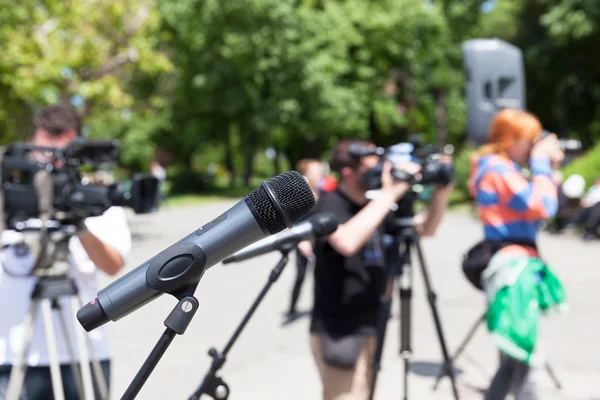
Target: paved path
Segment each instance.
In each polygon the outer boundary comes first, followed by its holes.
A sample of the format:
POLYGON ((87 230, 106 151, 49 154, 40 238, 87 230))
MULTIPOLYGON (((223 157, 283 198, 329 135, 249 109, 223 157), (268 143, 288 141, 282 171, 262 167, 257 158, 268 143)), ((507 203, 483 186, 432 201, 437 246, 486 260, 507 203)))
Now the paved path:
MULTIPOLYGON (((564 386, 562 393, 556 391, 547 375, 542 377, 544 399, 600 399, 600 243, 587 243, 572 235, 552 236, 543 234, 540 247, 566 285, 571 309, 569 314, 545 320, 542 329, 544 347, 548 350, 550 361, 564 386)), ((320 384, 308 343, 308 317, 303 318, 285 327, 282 323, 295 273, 294 263, 290 262, 280 279, 272 288, 233 348, 221 373, 232 389, 231 400, 319 400, 320 384)), ((138 399, 187 399, 206 372, 210 361, 206 351, 212 346, 222 348, 265 283, 278 255, 273 253, 238 264, 217 265, 206 273, 196 292, 200 308, 186 334, 176 338, 139 395, 138 399)), ((456 212, 446 216, 437 237, 424 240, 423 244, 448 344, 453 351, 483 310, 483 297, 470 287, 459 268, 461 253, 480 237, 479 224, 466 213, 456 212)), ((112 395, 115 400, 121 396, 164 329, 163 321, 176 303, 174 298, 164 296, 123 319, 107 325, 114 359, 112 395)), ((234 202, 225 202, 196 207, 165 209, 154 215, 130 217, 135 244, 127 269, 133 268, 226 210, 234 202)), ((409 381, 409 399, 452 399, 447 378, 436 393, 429 390, 438 371, 441 354, 420 273, 416 272, 413 311, 413 365, 409 381)), ((459 380, 462 399, 480 399, 477 389, 485 388, 496 366, 497 356, 482 326, 456 365, 461 372, 459 380)), ((402 399, 403 362, 398 355, 398 311, 395 303, 393 320, 389 323, 387 341, 376 399, 402 399)), ((312 281, 310 276, 305 283, 301 300, 301 310, 310 310, 312 281)), ((108 277, 100 281, 102 287, 109 283, 108 277)))

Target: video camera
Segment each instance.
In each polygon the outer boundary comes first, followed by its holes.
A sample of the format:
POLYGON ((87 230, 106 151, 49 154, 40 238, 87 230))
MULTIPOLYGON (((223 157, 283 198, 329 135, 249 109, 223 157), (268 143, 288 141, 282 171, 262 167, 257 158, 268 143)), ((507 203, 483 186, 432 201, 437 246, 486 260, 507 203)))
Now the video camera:
POLYGON ((131 207, 136 214, 153 212, 158 206, 158 179, 148 174, 138 174, 125 181, 106 185, 92 182, 79 168, 85 165, 98 166, 116 161, 117 141, 77 139, 62 149, 45 147, 24 143, 17 143, 3 149, 0 166, 2 183, 0 205, 4 208, 0 220, 1 227, 22 235, 8 240, 12 243, 3 243, 4 271, 13 276, 24 276, 28 275, 60 277, 65 275, 68 267, 69 239, 76 233, 78 224, 85 218, 101 215, 112 206, 131 207))
POLYGON ((385 148, 380 147, 373 149, 361 144, 357 144, 350 147, 349 152, 352 156, 358 158, 373 155, 377 155, 381 158, 377 166, 365 172, 364 177, 364 182, 366 190, 376 190, 381 188, 381 175, 383 168, 383 162, 387 160, 391 161, 393 165, 404 162, 413 162, 421 165, 420 179, 392 167, 392 175, 394 179, 406 181, 412 184, 437 184, 446 185, 452 183, 454 176, 453 163, 440 162, 445 153, 440 152, 435 146, 423 144, 417 135, 410 137, 409 142, 401 143, 385 148))
POLYGON ((112 206, 123 206, 132 208, 138 214, 151 212, 158 207, 158 179, 148 174, 136 174, 129 180, 107 185, 92 183, 89 178, 84 176, 78 168, 84 165, 98 166, 116 161, 118 145, 116 141, 76 138, 67 147, 62 149, 43 147, 25 143, 16 143, 5 148, 1 168, 2 189, 4 198, 4 217, 9 227, 17 221, 40 217, 40 189, 36 187, 36 175, 43 172, 50 176, 49 195, 52 200, 50 206, 53 214, 48 218, 67 223, 73 220, 100 215, 112 206))
MULTIPOLYGON (((576 154, 582 150, 582 145, 581 141, 574 139, 558 139, 558 144, 561 150, 566 154, 576 154)), ((542 130, 541 137, 542 138, 546 137, 552 133, 547 130, 542 130)))

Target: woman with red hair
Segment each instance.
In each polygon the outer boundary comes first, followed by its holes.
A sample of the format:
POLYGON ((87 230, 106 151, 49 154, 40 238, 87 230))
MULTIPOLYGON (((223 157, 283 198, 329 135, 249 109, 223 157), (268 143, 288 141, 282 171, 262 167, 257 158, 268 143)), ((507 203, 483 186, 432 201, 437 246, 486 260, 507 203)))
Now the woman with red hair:
POLYGON ((553 167, 559 166, 564 157, 554 133, 542 138, 542 125, 536 117, 525 111, 506 109, 497 114, 491 124, 488 143, 477 152, 472 160, 473 166, 468 188, 476 201, 478 214, 484 226, 484 240, 478 245, 490 258, 486 262, 483 272, 472 282, 485 291, 488 307, 486 319, 488 329, 501 353, 501 363, 486 396, 486 400, 504 399, 512 388, 516 400, 537 399, 538 395, 533 376, 536 369, 540 367, 539 352, 536 345, 539 310, 563 303, 564 295, 560 282, 541 260, 536 247, 536 234, 542 223, 556 213, 558 205, 557 188, 552 178, 553 167), (531 178, 526 180, 521 171, 522 166, 529 166, 531 178))

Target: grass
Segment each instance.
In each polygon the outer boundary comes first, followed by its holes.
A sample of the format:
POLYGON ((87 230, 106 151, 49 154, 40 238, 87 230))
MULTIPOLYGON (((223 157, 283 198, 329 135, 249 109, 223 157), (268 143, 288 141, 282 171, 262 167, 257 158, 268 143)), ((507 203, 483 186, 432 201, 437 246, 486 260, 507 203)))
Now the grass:
POLYGON ((170 207, 187 206, 207 204, 222 201, 240 199, 247 195, 253 188, 237 187, 234 188, 218 188, 198 193, 172 194, 168 196, 164 204, 170 207))
MULTIPOLYGON (((247 195, 253 188, 237 187, 235 188, 223 188, 213 189, 209 191, 204 191, 200 193, 176 194, 168 196, 162 205, 169 207, 176 207, 193 206, 213 203, 221 201, 226 201, 240 199, 247 195)), ((469 208, 468 196, 464 193, 458 190, 454 190, 451 195, 449 201, 449 209, 454 210, 469 208)))

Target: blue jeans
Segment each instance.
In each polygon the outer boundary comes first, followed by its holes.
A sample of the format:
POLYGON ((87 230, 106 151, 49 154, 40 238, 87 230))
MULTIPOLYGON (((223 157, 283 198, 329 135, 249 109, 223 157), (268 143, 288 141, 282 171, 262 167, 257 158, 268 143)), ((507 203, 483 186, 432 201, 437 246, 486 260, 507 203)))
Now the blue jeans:
MULTIPOLYGON (((27 367, 26 374, 24 383, 19 400, 54 400, 51 377, 50 368, 46 367, 27 367)), ((79 400, 70 365, 61 364, 61 372, 63 387, 65 394, 65 400, 79 400)), ((11 366, 0 366, 0 399, 5 399, 8 388, 11 366)), ((108 388, 110 388, 110 361, 101 361, 100 363, 108 388)), ((100 398, 96 380, 92 370, 92 375, 94 384, 95 398, 100 398)), ((78 368, 80 364, 76 364, 78 368)))

